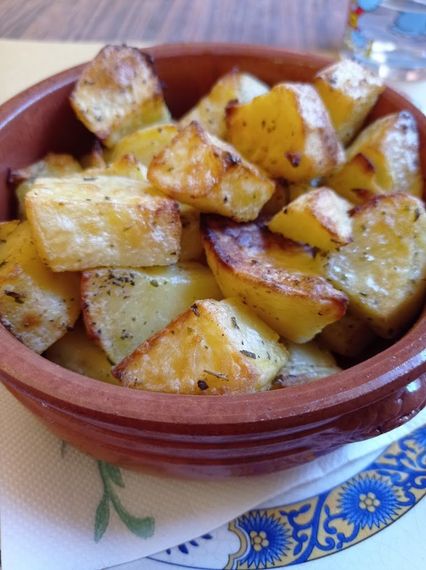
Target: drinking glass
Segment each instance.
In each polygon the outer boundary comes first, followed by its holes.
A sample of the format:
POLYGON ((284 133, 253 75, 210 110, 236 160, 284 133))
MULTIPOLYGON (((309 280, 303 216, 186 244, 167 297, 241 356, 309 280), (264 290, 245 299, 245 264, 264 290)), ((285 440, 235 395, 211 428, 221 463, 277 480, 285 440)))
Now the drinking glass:
POLYGON ((344 39, 343 54, 356 60, 365 65, 374 68, 381 77, 393 80, 415 81, 426 78, 426 0, 351 0, 348 19, 348 23, 344 39))

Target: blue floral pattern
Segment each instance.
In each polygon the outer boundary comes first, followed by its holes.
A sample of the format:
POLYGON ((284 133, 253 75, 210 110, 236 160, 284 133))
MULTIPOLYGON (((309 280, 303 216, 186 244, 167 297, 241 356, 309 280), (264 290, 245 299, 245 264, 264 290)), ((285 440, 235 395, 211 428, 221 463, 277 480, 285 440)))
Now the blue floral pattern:
POLYGON ((378 478, 374 475, 363 475, 342 486, 342 490, 340 494, 338 502, 339 508, 339 517, 341 517, 358 529, 377 527, 388 524, 394 520, 397 516, 399 505, 399 501, 397 492, 387 480, 378 478))
POLYGON ((403 515, 426 495, 426 425, 390 446, 372 463, 364 470, 341 485, 311 498, 288 505, 260 510, 252 510, 231 522, 228 528, 238 536, 240 544, 238 551, 230 554, 226 569, 261 569, 282 567, 298 564, 325 556, 349 547, 380 531, 403 515))
POLYGON ((235 522, 236 527, 245 534, 248 546, 241 559, 241 564, 245 565, 249 568, 255 568, 266 567, 273 564, 286 556, 286 552, 290 550, 291 538, 291 529, 277 517, 266 512, 258 511, 252 511, 238 518, 235 522))

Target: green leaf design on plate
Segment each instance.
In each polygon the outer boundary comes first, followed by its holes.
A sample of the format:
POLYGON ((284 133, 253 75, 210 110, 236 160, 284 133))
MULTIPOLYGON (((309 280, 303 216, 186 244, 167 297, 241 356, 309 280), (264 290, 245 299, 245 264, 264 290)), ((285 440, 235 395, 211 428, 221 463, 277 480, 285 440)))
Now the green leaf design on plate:
POLYGON ((124 482, 122 476, 121 471, 117 466, 109 464, 110 463, 104 463, 105 469, 110 479, 118 486, 122 488, 124 488, 124 482))
POLYGON ((96 510, 95 521, 95 542, 97 542, 101 539, 105 532, 108 526, 110 517, 109 499, 105 492, 96 510))
POLYGON ((108 526, 110 518, 110 505, 112 505, 119 518, 132 533, 141 538, 147 538, 153 536, 155 529, 155 519, 149 516, 145 517, 138 517, 130 514, 121 502, 114 485, 124 489, 125 486, 121 471, 118 467, 99 460, 97 463, 103 486, 103 496, 97 508, 95 518, 95 533, 94 537, 96 542, 100 540, 104 534, 108 526))

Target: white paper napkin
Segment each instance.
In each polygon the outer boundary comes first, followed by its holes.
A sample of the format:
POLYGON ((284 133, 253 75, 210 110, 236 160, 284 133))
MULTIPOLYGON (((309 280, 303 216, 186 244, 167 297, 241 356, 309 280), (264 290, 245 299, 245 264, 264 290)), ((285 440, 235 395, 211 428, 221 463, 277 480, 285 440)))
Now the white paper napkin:
POLYGON ((353 444, 308 464, 285 472, 252 478, 233 478, 223 481, 187 481, 136 473, 99 463, 68 446, 51 434, 1 386, 0 391, 0 446, 1 468, 0 479, 1 537, 3 570, 57 570, 58 566, 63 570, 96 570, 149 555, 206 533, 272 496, 336 472, 342 466, 382 448, 426 421, 426 411, 418 416, 409 425, 361 444, 353 444))

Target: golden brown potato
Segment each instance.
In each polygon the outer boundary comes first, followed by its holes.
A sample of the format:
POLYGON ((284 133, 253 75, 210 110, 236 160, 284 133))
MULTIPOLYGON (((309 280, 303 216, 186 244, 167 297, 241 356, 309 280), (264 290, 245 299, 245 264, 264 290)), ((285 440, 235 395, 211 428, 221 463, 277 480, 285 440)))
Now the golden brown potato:
POLYGON ((71 155, 63 154, 48 153, 43 159, 27 167, 12 171, 9 176, 9 181, 15 189, 16 197, 18 202, 19 216, 22 220, 26 218, 25 207, 25 198, 26 194, 31 188, 36 178, 43 177, 60 177, 79 173, 82 169, 79 163, 71 155))
POLYGON ((233 148, 204 131, 195 121, 184 128, 162 152, 154 158, 148 170, 148 178, 152 184, 171 197, 195 207, 203 212, 215 212, 241 221, 254 219, 265 202, 270 198, 274 191, 274 184, 255 167, 243 160, 233 148))
POLYGON ((80 312, 79 286, 79 278, 77 274, 65 273, 60 275, 52 273, 41 261, 34 245, 28 220, 21 223, 14 221, 0 224, 0 322, 15 336, 27 346, 38 353, 42 352, 64 335, 68 328, 73 326, 80 312))
POLYGON ((310 245, 325 251, 333 250, 352 241, 352 223, 348 213, 351 208, 351 204, 339 196, 331 189, 323 187, 309 191, 290 203, 274 216, 268 224, 270 230, 292 240, 310 245))
MULTIPOLYGON (((203 249, 200 230, 200 215, 199 211, 188 205, 177 202, 182 226, 180 255, 179 261, 189 261, 198 260, 202 257, 203 249)), ((144 193, 155 196, 166 197, 163 193, 148 182, 146 167, 141 163, 132 155, 125 155, 106 166, 99 168, 93 168, 85 171, 85 177, 97 176, 118 176, 146 182, 146 185, 142 189, 144 193)))
POLYGON ((68 332, 47 350, 43 356, 61 366, 68 369, 83 375, 106 382, 118 385, 120 384, 111 372, 112 365, 105 353, 88 338, 84 327, 79 321, 72 331, 68 332))
POLYGON ((89 176, 76 178, 38 179, 26 197, 26 209, 33 231, 36 245, 43 260, 55 271, 76 271, 102 266, 112 267, 123 266, 139 267, 143 266, 168 265, 177 261, 180 251, 181 225, 177 203, 167 198, 149 195, 146 191, 147 183, 127 178, 111 176, 89 176))
POLYGON ((210 217, 203 222, 202 229, 205 249, 208 263, 225 297, 237 296, 246 303, 269 325, 287 339, 296 342, 305 342, 311 339, 328 324, 341 318, 345 313, 347 301, 346 296, 332 287, 325 279, 318 274, 321 262, 309 248, 281 238, 253 224, 239 225, 220 218, 210 217))
POLYGON ((225 139, 227 130, 225 116, 225 111, 228 104, 232 102, 246 103, 259 95, 266 93, 269 89, 267 85, 251 75, 237 70, 232 71, 221 77, 214 85, 209 93, 198 102, 196 106, 187 113, 180 121, 180 126, 186 126, 193 121, 197 121, 204 129, 219 138, 225 139))
POLYGON ((298 344, 287 341, 286 346, 288 353, 288 360, 280 370, 272 386, 278 388, 303 384, 326 377, 341 371, 341 367, 338 367, 332 354, 318 344, 317 342, 313 341, 303 344, 298 344))
POLYGON ((408 325, 419 310, 423 302, 426 284, 426 216, 423 203, 415 197, 402 193, 378 196, 353 211, 353 242, 328 255, 326 267, 327 274, 333 284, 348 295, 352 312, 364 319, 377 334, 386 338, 392 338, 408 325))
POLYGON ((144 126, 154 123, 170 121, 170 115, 163 98, 160 82, 154 71, 150 57, 138 49, 125 46, 115 46, 107 45, 98 54, 84 69, 71 95, 71 104, 77 116, 89 130, 95 134, 107 147, 113 146, 122 137, 144 126))
POLYGON ((164 150, 152 160, 148 170, 148 178, 152 184, 171 197, 195 207, 202 212, 212 212, 231 217, 239 222, 255 219, 263 206, 273 194, 276 186, 258 168, 248 163, 231 147, 208 133, 197 123, 193 122, 182 130, 164 150))
POLYGON ((243 393, 265 390, 269 388, 275 375, 287 358, 287 351, 283 345, 278 344, 278 335, 264 323, 247 307, 237 300, 216 301, 212 300, 199 300, 165 328, 140 345, 136 350, 113 369, 113 373, 126 386, 148 390, 186 394, 223 394, 236 392, 243 393))
POLYGON ((340 140, 344 145, 348 144, 360 129, 365 119, 384 89, 383 81, 378 76, 351 59, 344 59, 319 71, 315 77, 313 84, 320 95, 329 113, 333 125, 340 140))
POLYGON ((122 138, 112 149, 109 155, 109 160, 113 162, 118 160, 124 156, 131 154, 141 163, 148 168, 151 161, 165 146, 169 144, 176 135, 178 130, 175 124, 167 123, 168 124, 154 125, 140 129, 122 138))
POLYGON ((136 269, 127 268, 107 269, 102 268, 84 272, 82 276, 81 290, 83 314, 88 334, 105 352, 113 363, 117 363, 133 351, 136 347, 165 326, 198 299, 207 298, 221 299, 222 295, 209 268, 196 263, 188 263, 163 267, 136 269))
POLYGON ((306 181, 315 177, 328 174, 344 161, 344 153, 331 124, 329 116, 320 97, 311 85, 295 83, 282 83, 273 87, 268 93, 257 97, 248 103, 229 106, 227 112, 228 140, 245 158, 261 167, 273 177, 282 177, 291 182, 306 181))
POLYGON ((325 180, 326 185, 334 189, 345 198, 356 204, 362 203, 375 195, 396 192, 406 192, 421 198, 423 185, 420 171, 419 150, 419 140, 415 118, 407 110, 378 119, 364 130, 347 150, 347 160, 345 164, 325 180))
POLYGON ((366 323, 366 321, 348 311, 342 319, 325 327, 318 337, 322 344, 330 350, 340 355, 352 358, 360 356, 377 338, 366 323))

